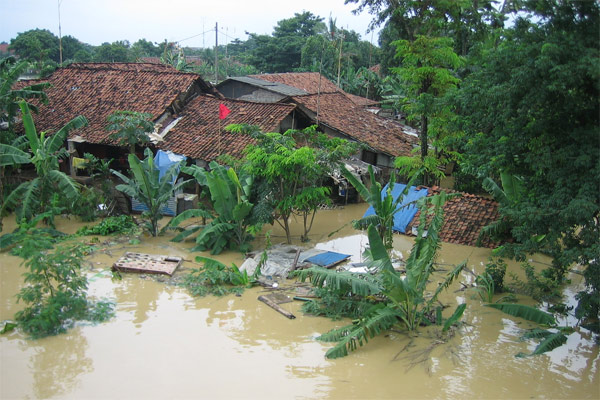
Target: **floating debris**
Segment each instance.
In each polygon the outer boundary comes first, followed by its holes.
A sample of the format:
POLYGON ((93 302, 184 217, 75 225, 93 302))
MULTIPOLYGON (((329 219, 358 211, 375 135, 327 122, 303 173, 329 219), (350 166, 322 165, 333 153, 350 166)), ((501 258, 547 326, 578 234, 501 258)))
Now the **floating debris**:
POLYGON ((113 269, 114 269, 120 272, 133 272, 157 274, 164 274, 172 276, 175 271, 182 263, 183 259, 179 257, 160 255, 155 255, 140 253, 126 252, 127 253, 113 264, 113 269))

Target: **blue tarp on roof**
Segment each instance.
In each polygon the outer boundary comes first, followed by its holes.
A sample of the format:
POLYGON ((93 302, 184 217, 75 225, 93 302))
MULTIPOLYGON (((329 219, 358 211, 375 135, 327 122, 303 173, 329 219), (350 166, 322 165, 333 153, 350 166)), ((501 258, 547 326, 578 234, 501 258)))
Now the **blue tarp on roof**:
MULTIPOLYGON (((403 233, 406 233, 406 227, 411 222, 418 210, 415 204, 411 204, 397 212, 394 216, 394 223, 393 230, 403 233)), ((428 191, 426 188, 418 190, 413 185, 404 197, 402 202, 398 206, 399 208, 405 205, 415 201, 427 195, 428 191)), ((396 183, 392 191, 393 200, 396 200, 403 192, 406 186, 405 184, 396 183)), ((375 214, 373 207, 372 206, 368 208, 363 217, 375 214)), ((388 185, 386 185, 382 190, 382 200, 387 193, 388 185)))

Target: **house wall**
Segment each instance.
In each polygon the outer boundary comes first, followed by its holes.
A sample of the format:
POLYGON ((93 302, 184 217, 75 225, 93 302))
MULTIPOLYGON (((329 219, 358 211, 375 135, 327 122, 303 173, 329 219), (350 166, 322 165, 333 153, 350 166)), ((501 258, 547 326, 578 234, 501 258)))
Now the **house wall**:
POLYGON ((219 86, 219 91, 227 98, 244 100, 248 101, 265 102, 276 102, 285 97, 285 96, 256 87, 242 82, 233 81, 229 81, 219 86))

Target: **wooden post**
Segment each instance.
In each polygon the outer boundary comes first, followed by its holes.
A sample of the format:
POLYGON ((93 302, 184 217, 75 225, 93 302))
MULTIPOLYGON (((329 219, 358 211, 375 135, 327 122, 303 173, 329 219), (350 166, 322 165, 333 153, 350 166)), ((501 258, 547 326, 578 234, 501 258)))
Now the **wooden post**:
POLYGON ((281 307, 276 303, 267 297, 262 295, 258 297, 258 299, 266 304, 286 317, 290 319, 295 319, 296 317, 291 313, 281 307))

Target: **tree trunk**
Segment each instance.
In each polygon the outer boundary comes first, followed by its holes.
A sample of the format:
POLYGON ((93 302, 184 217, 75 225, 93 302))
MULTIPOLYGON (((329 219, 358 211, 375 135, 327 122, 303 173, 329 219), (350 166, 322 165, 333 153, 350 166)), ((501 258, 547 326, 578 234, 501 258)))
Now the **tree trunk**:
MULTIPOLYGON (((428 119, 426 115, 422 113, 421 118, 421 127, 419 136, 420 140, 421 152, 421 160, 423 163, 428 154, 428 119)), ((427 186, 429 183, 429 175, 426 170, 423 175, 423 184, 427 186)))

